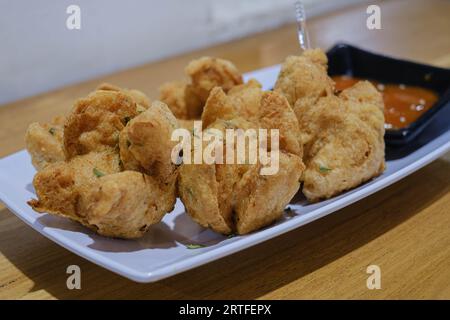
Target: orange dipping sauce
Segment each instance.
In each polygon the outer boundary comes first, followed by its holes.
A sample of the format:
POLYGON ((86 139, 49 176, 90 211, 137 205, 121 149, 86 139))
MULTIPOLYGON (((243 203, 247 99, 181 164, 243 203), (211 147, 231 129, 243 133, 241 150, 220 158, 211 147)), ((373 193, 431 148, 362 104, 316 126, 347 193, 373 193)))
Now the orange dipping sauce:
MULTIPOLYGON (((424 113, 432 107, 438 99, 438 95, 434 92, 428 89, 414 86, 408 86, 400 84, 384 84, 374 81, 368 80, 382 93, 385 107, 384 111, 385 121, 385 128, 388 129, 392 128, 397 129, 406 127, 415 121, 424 113)), ((352 86, 363 79, 354 78, 346 75, 342 76, 333 76, 332 78, 335 83, 335 91, 341 91, 352 86)))

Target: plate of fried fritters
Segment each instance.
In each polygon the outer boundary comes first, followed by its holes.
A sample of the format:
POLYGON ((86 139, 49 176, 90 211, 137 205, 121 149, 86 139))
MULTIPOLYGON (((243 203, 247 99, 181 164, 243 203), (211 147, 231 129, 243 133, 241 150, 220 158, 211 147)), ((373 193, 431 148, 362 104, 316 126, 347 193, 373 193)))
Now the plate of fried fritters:
POLYGON ((232 62, 219 58, 203 57, 190 62, 185 69, 187 79, 161 84, 159 98, 152 101, 139 90, 121 88, 111 84, 102 84, 86 97, 77 100, 69 114, 57 116, 47 123, 31 123, 25 135, 27 149, 0 160, 0 198, 13 212, 39 232, 68 249, 93 262, 133 280, 141 282, 155 281, 225 256, 281 234, 335 211, 387 186, 434 160, 450 148, 450 135, 447 129, 401 159, 385 161, 383 99, 371 82, 362 81, 339 93, 334 90, 334 84, 327 74, 327 56, 319 49, 312 49, 298 56, 289 56, 282 64, 242 75, 232 62), (279 129, 279 169, 274 175, 264 176, 260 175, 261 163, 229 164, 220 163, 202 164, 173 163, 171 156, 176 142, 171 139, 172 131, 181 127, 192 131, 195 120, 202 121, 203 130, 249 129, 279 129))

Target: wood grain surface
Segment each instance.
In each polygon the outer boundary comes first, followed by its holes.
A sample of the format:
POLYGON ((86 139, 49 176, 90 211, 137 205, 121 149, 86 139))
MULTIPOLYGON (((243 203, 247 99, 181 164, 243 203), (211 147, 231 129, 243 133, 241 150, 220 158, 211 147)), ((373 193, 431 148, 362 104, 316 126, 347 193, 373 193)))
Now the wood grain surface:
MULTIPOLYGON (((73 254, 43 237, 22 222, 0 203, 0 298, 7 299, 103 299, 114 298, 137 299, 219 299, 298 299, 309 298, 416 299, 427 298, 450 299, 450 153, 401 181, 357 203, 324 218, 269 241, 209 264, 153 284, 137 284, 101 268, 73 254), (82 290, 68 290, 66 286, 66 267, 72 264, 80 265, 82 272, 82 290), (366 286, 366 267, 373 264, 379 265, 382 273, 382 289, 369 291, 366 286)), ((232 60, 243 72, 282 62, 286 55, 299 53, 294 25, 287 25, 279 29, 117 73, 9 104, 0 108, 0 157, 24 148, 24 132, 31 121, 47 121, 54 115, 67 112, 76 98, 84 96, 101 82, 106 81, 122 86, 140 89, 155 98, 158 85, 167 80, 183 77, 183 68, 191 59, 204 55, 217 56, 232 60)), ((445 0, 421 1, 375 1, 382 7, 382 30, 366 30, 365 23, 367 5, 352 6, 309 20, 309 27, 313 45, 327 49, 340 40, 390 55, 442 66, 450 67, 450 2, 445 0)))

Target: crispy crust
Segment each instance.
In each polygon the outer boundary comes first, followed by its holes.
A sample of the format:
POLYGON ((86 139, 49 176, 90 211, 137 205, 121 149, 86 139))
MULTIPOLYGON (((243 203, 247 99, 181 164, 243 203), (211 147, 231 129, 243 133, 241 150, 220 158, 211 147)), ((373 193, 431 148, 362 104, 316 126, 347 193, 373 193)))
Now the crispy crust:
POLYGON ((63 126, 65 119, 62 115, 54 118, 49 124, 40 124, 36 122, 29 125, 25 138, 26 148, 32 159, 32 164, 38 171, 44 169, 49 164, 65 160, 65 155, 63 147, 63 126))

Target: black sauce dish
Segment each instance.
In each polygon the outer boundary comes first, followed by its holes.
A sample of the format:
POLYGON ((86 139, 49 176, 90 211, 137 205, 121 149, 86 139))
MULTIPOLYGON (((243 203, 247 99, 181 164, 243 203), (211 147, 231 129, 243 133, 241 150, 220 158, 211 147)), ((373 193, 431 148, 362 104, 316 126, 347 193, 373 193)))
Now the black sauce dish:
MULTIPOLYGON (((440 116, 448 116, 441 111, 450 107, 450 69, 446 69, 389 57, 379 54, 372 53, 348 44, 340 43, 331 48, 327 53, 328 59, 328 72, 330 76, 341 75, 346 75, 359 78, 373 80, 383 83, 402 84, 423 87, 431 90, 438 94, 439 97, 437 102, 414 122, 404 128, 398 129, 387 129, 385 135, 385 141, 387 145, 396 146, 403 146, 409 143, 421 133, 427 126, 431 124, 433 119, 440 116)), ((446 121, 450 122, 450 118, 446 121)))

